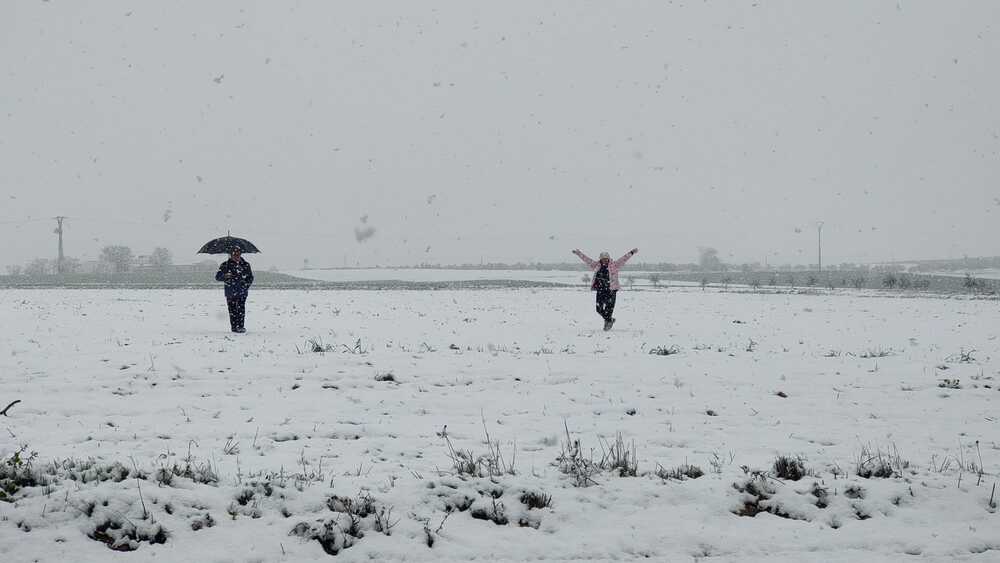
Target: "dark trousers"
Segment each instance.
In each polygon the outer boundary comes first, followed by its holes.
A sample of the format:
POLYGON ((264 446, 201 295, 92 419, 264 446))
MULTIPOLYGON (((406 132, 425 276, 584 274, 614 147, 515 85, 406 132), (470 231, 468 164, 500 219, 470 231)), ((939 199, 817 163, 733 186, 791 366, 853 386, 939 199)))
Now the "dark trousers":
POLYGON ((616 302, 616 298, 617 290, 598 290, 596 294, 596 312, 603 317, 606 322, 610 322, 612 318, 616 302))
POLYGON ((227 297, 227 302, 232 330, 235 330, 244 328, 245 316, 245 307, 247 298, 246 294, 241 296, 227 297))

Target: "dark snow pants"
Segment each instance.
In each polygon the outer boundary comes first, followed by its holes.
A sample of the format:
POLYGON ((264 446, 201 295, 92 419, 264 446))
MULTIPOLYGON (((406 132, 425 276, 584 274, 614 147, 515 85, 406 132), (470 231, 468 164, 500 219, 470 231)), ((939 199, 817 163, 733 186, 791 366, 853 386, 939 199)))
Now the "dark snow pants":
POLYGON ((596 294, 596 312, 603 317, 606 322, 610 322, 612 318, 616 302, 616 298, 617 290, 598 290, 596 294))
POLYGON ((235 331, 244 328, 245 316, 245 308, 247 297, 246 293, 245 295, 231 297, 227 297, 227 302, 232 330, 235 331))

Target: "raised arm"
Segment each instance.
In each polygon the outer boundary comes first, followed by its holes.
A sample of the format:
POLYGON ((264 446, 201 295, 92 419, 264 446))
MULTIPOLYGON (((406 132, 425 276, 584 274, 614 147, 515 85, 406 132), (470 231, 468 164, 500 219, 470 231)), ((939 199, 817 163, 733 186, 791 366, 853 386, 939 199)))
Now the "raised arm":
POLYGON ((638 248, 634 248, 617 260, 615 262, 616 266, 620 268, 622 266, 633 256, 638 252, 638 248))
POLYGON ((223 262, 215 276, 216 281, 226 281, 226 276, 228 272, 225 268, 225 262, 223 262))
POLYGON ((578 249, 572 251, 572 253, 582 260, 586 265, 592 269, 594 269, 597 263, 592 259, 583 253, 578 249))

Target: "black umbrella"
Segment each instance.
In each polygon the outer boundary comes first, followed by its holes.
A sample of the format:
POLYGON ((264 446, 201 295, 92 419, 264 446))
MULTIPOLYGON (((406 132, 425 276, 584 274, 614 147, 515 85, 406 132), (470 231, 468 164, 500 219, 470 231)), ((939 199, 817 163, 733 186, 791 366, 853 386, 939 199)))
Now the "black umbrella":
POLYGON ((260 252, 256 246, 248 240, 236 237, 227 236, 208 241, 197 253, 214 254, 229 254, 234 250, 238 249, 243 253, 258 253, 260 252))

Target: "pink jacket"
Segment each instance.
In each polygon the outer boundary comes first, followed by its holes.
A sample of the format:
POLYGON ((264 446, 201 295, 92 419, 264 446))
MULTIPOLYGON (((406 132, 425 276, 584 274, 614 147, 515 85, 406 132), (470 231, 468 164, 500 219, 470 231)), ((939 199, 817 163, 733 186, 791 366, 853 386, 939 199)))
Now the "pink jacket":
MULTIPOLYGON (((610 281, 610 290, 620 290, 619 271, 635 253, 630 251, 617 260, 610 261, 608 266, 610 281)), ((593 271, 599 270, 600 262, 592 259, 581 252, 573 252, 593 271)))

